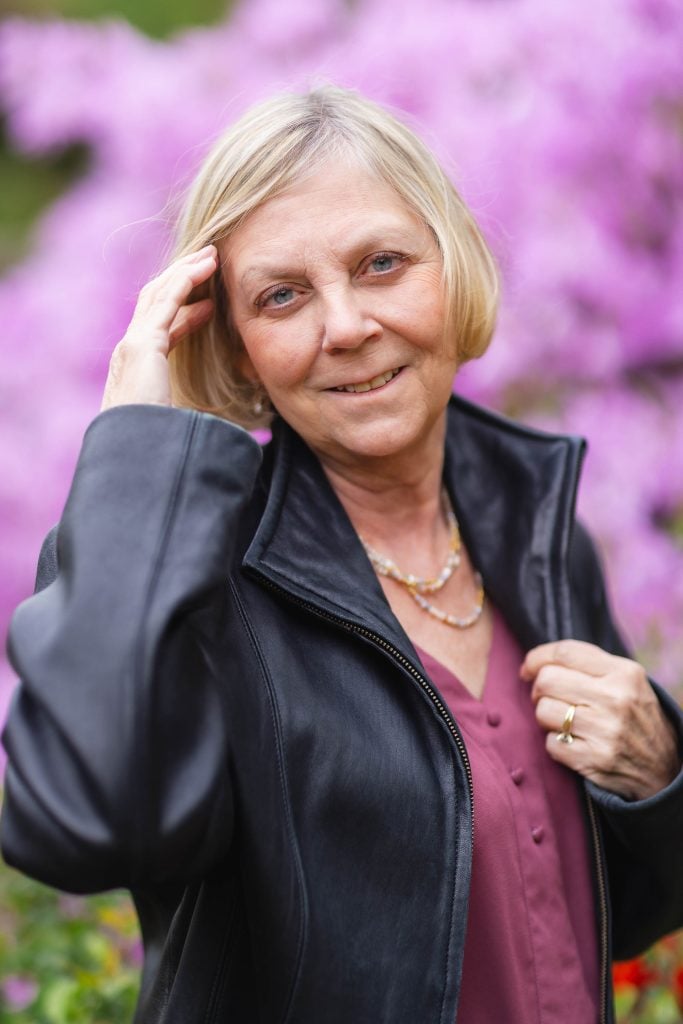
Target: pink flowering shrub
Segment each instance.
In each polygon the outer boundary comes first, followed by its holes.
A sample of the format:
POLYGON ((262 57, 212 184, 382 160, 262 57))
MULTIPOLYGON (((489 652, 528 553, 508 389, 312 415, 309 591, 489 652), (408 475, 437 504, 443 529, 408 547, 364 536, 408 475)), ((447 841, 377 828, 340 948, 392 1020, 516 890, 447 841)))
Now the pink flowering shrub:
MULTIPOLYGON (((167 43, 150 41, 127 25, 6 20, 0 31, 0 101, 15 146, 38 155, 79 140, 91 149, 90 170, 37 224, 31 255, 0 280, 2 334, 0 492, 2 550, 1 619, 31 590, 39 539, 60 514, 83 431, 98 409, 109 353, 127 325, 138 289, 162 265, 174 214, 169 199, 180 192, 215 134, 254 101, 282 88, 332 79, 404 111, 440 156, 474 209, 504 267, 505 293, 497 339, 485 359, 462 370, 461 391, 537 424, 586 435, 591 447, 579 505, 607 557, 616 609, 630 637, 663 681, 675 687, 683 678, 683 291, 683 6, 679 0, 593 0, 589 15, 572 0, 425 0, 407 5, 383 0, 294 0, 246 0, 222 26, 185 32, 167 43)), ((5 665, 0 690, 7 695, 12 676, 5 665)))

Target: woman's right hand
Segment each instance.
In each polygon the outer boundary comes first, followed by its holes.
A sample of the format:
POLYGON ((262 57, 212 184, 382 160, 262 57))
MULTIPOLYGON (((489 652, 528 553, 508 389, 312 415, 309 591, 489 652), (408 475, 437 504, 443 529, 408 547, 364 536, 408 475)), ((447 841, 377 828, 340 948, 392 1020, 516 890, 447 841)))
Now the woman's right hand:
POLYGON ((132 403, 172 405, 167 357, 169 353, 186 335, 204 325, 213 315, 214 305, 212 299, 204 299, 191 304, 186 303, 194 288, 208 280, 218 267, 218 254, 214 244, 175 261, 156 278, 147 283, 141 290, 131 322, 125 334, 112 353, 101 409, 132 403))

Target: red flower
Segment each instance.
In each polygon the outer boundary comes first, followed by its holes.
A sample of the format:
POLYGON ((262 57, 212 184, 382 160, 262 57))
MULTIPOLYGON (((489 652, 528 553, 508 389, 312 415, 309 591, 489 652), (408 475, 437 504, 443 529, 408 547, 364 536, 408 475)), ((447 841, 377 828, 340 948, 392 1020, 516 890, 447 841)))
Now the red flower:
POLYGON ((616 988, 625 985, 632 985, 639 989, 643 989, 654 982, 657 978, 657 974, 641 956, 630 960, 613 964, 613 980, 616 988))
POLYGON ((674 972, 673 977, 673 991, 680 1009, 683 1010, 683 966, 679 966, 674 972))

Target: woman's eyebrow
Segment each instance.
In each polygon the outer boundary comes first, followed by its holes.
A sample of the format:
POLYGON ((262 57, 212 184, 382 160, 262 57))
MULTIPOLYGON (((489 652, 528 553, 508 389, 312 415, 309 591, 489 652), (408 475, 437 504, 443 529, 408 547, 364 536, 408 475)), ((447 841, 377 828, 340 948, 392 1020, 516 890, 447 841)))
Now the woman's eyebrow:
POLYGON ((266 264, 264 263, 250 267, 240 278, 239 283, 243 289, 260 280, 267 280, 301 276, 300 270, 295 270, 280 264, 266 264))

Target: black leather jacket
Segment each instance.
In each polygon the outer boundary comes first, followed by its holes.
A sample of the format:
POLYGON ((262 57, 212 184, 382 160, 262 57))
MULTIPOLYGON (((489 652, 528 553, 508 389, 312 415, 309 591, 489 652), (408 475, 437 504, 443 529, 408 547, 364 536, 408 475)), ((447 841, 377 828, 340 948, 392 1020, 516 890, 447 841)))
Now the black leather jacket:
MULTIPOLYGON (((138 1021, 174 1024, 454 1024, 467 910, 472 840, 471 782, 464 741, 384 597, 354 530, 310 450, 281 422, 265 455, 247 433, 208 414, 131 405, 104 412, 89 426, 59 533, 43 546, 38 592, 15 613, 10 636, 10 657, 22 680, 4 737, 9 759, 2 829, 6 861, 51 884, 79 893, 122 885, 134 891, 148 953, 138 1021)), ((586 533, 574 524, 574 499, 584 443, 575 438, 541 435, 454 398, 450 406, 445 476, 467 545, 492 597, 524 646, 573 635, 619 653, 623 648, 608 614, 600 569, 586 533)), ((631 955, 683 922, 683 778, 638 804, 590 786, 585 811, 595 854, 595 892, 604 970, 603 1020, 611 1019, 608 968, 612 930, 617 955, 631 955)), ((671 699, 659 696, 681 735, 681 718, 671 699)))

